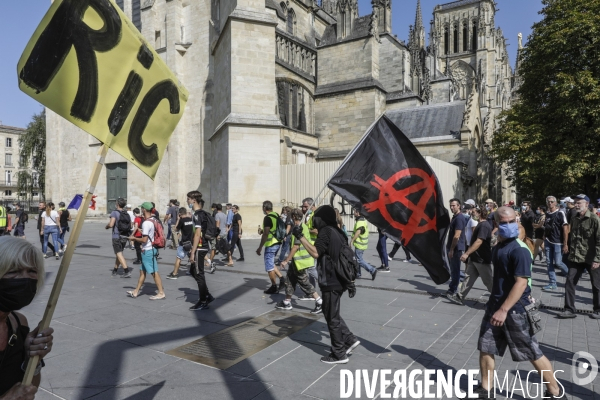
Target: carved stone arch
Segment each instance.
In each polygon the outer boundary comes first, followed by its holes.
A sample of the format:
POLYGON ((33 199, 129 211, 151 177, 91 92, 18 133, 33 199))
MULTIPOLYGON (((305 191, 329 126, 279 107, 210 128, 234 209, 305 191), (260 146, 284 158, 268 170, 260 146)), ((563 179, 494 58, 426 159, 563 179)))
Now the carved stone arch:
POLYGON ((294 79, 286 77, 278 77, 276 80, 276 86, 278 105, 278 110, 281 122, 285 126, 291 129, 307 132, 312 131, 313 123, 312 118, 314 107, 314 96, 308 88, 300 82, 294 79))
POLYGON ((457 87, 457 93, 459 99, 467 99, 473 88, 476 83, 476 75, 475 71, 471 65, 461 60, 460 60, 451 65, 451 73, 457 87))
POLYGON ((281 8, 285 16, 286 15, 287 17, 287 4, 285 2, 281 2, 280 5, 281 8))
POLYGON ((287 12, 286 23, 286 31, 291 35, 295 35, 296 33, 296 15, 293 9, 289 8, 287 12))

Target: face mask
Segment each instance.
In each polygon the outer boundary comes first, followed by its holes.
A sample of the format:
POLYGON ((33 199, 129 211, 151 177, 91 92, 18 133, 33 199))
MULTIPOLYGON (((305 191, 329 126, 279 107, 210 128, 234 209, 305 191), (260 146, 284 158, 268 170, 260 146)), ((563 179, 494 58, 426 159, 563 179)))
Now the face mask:
POLYGON ((319 230, 325 227, 326 225, 322 220, 320 217, 313 217, 313 227, 319 230))
POLYGON ((477 221, 481 218, 479 216, 475 215, 473 215, 472 218, 473 220, 477 221))
POLYGON ((540 210, 536 210, 536 214, 539 214, 537 215, 541 214, 540 210))
POLYGON ((30 304, 35 296, 37 288, 37 279, 25 278, 18 278, 14 279, 0 279, 0 311, 5 312, 16 311, 30 304))
POLYGON ((192 209, 193 208, 193 204, 192 203, 188 203, 189 208, 192 209))
POLYGON ((499 236, 500 236, 506 239, 514 238, 518 237, 519 233, 519 228, 517 223, 515 222, 516 223, 500 224, 499 227, 498 232, 499 236))
POLYGON ((486 209, 487 211, 491 211, 491 206, 487 205, 486 204, 486 209))

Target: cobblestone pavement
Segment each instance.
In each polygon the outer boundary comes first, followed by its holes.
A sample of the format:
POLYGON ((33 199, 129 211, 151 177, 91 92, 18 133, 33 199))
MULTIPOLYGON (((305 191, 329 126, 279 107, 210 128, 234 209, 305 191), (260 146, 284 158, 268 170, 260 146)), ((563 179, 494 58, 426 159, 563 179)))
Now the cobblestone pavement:
MULTIPOLYGON (((479 281, 463 308, 440 296, 448 285, 434 285, 421 265, 396 259, 390 263, 391 273, 378 275, 375 281, 361 279, 356 297, 342 299, 342 315, 361 343, 345 366, 330 366, 318 361, 329 349, 329 334, 323 318, 225 370, 220 370, 166 354, 169 350, 273 310, 275 303, 283 298, 283 293, 269 296, 262 294, 268 283, 262 261, 255 253, 259 241, 243 239, 246 260, 229 267, 218 265, 215 274, 207 275, 208 286, 216 299, 209 310, 195 312, 187 310, 197 299, 197 288, 192 278, 183 274, 176 280, 163 279, 171 271, 175 256, 175 250, 162 249, 159 269, 168 299, 160 301, 148 301, 156 288, 150 277, 138 299, 127 298, 125 292, 135 287, 137 271, 132 279, 110 278, 114 259, 109 235, 103 224, 86 222, 52 322, 55 333, 55 345, 46 362, 37 399, 268 399, 340 399, 340 369, 375 369, 478 369, 477 340, 486 294, 479 281)), ((584 388, 571 383, 571 358, 576 351, 585 351, 600 358, 600 324, 582 312, 574 320, 558 320, 553 309, 562 307, 564 278, 560 278, 559 289, 556 293, 543 293, 539 290, 547 281, 544 265, 534 265, 534 295, 550 308, 542 310, 544 329, 537 335, 543 351, 551 361, 565 387, 568 399, 600 399, 600 377, 584 388)), ((535 386, 530 385, 530 397, 522 392, 517 375, 525 380, 531 364, 513 362, 508 354, 496 360, 501 379, 508 373, 509 388, 515 387, 512 398, 535 398, 535 386)), ((32 325, 41 319, 60 262, 48 258, 46 288, 24 312, 32 325)), ((577 309, 591 311, 591 287, 589 279, 583 278, 578 287, 577 309)), ((293 301, 293 313, 307 313, 313 306, 312 302, 293 301)), ((375 237, 371 237, 366 259, 377 267, 375 237)), ((32 223, 26 231, 31 241, 39 241, 32 223)), ((127 260, 133 259, 134 251, 126 250, 127 260)), ((497 397, 504 398, 511 394, 505 392, 497 397)))

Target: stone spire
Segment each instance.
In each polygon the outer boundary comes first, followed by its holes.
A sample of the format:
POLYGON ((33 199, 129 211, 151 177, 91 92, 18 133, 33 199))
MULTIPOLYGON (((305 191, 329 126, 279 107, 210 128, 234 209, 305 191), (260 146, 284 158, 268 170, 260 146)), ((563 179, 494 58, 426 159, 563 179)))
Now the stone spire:
POLYGON ((336 5, 335 15, 337 23, 337 36, 338 40, 350 36, 352 32, 354 25, 355 19, 358 18, 358 0, 337 0, 336 5))
POLYGON ((410 53, 410 64, 411 88, 413 92, 421 96, 428 97, 429 79, 430 81, 429 71, 426 64, 427 57, 427 53, 425 41, 425 30, 423 24, 421 5, 421 1, 417 0, 417 5, 414 26, 410 25, 409 40, 408 46, 410 53))
POLYGON ((378 28, 378 33, 391 33, 391 0, 372 0, 372 20, 376 20, 376 24, 378 28))
POLYGON ((321 8, 326 12, 333 16, 335 15, 336 11, 336 0, 322 0, 321 3, 321 8))
POLYGON ((414 43, 414 45, 420 48, 425 48, 425 31, 423 23, 421 4, 421 0, 417 0, 417 5, 415 19, 415 23, 411 30, 410 34, 409 41, 414 43))

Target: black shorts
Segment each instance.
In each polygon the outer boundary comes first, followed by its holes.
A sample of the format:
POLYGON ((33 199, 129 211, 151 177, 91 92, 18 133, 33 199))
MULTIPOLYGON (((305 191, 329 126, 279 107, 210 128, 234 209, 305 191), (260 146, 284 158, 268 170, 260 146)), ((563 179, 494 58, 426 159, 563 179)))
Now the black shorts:
POLYGON ((117 239, 113 238, 112 241, 113 248, 115 255, 119 253, 123 252, 128 241, 128 239, 120 238, 117 239))
POLYGON ((21 237, 25 236, 24 231, 24 226, 22 225, 16 225, 14 231, 13 235, 17 237, 21 237))

